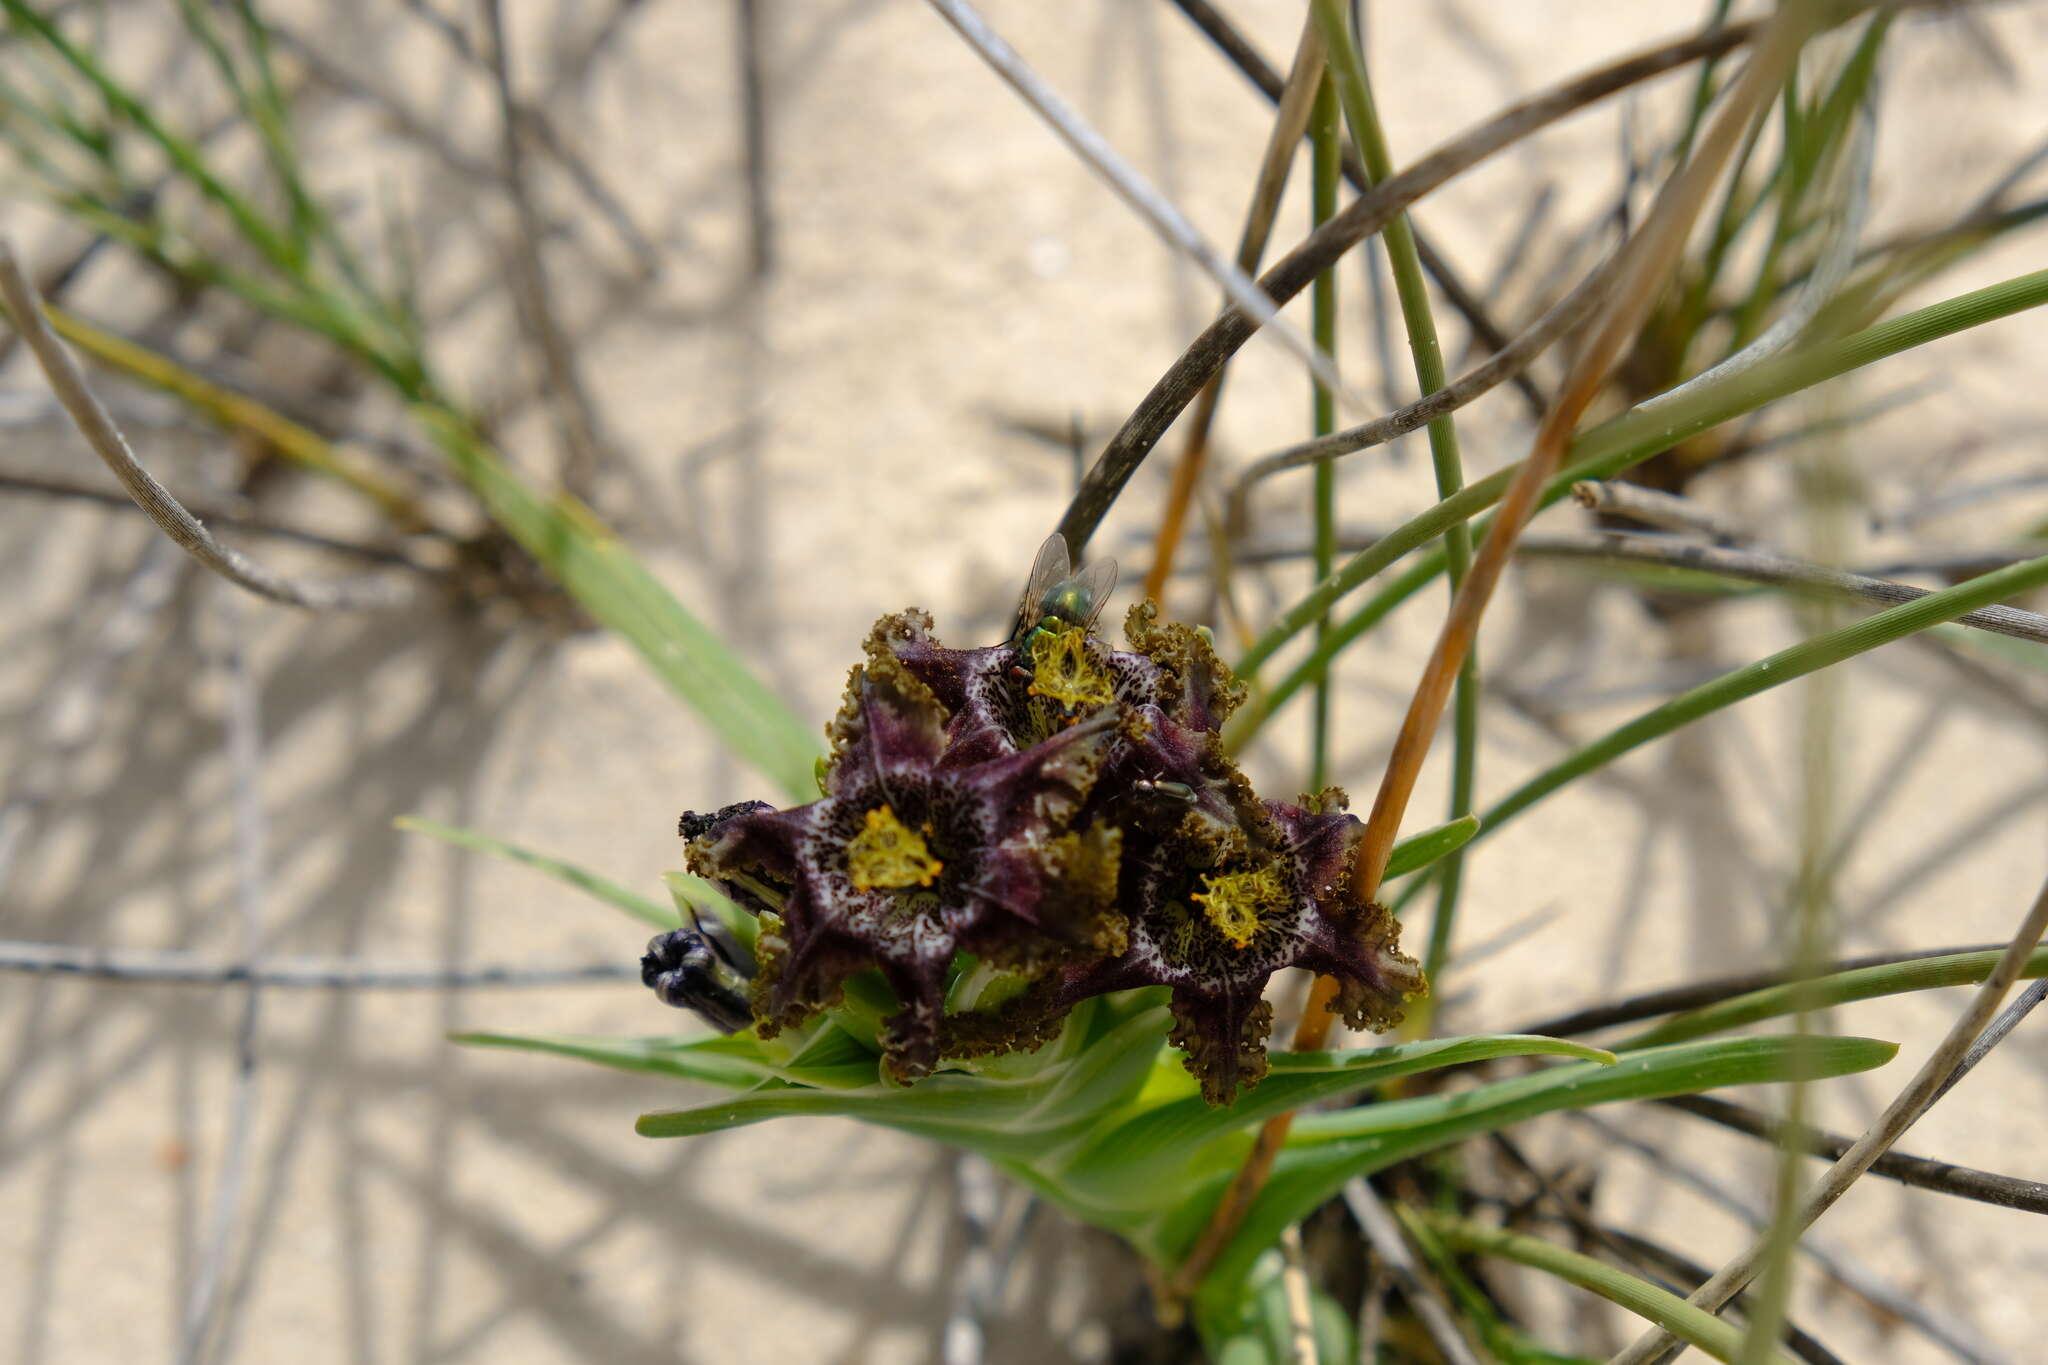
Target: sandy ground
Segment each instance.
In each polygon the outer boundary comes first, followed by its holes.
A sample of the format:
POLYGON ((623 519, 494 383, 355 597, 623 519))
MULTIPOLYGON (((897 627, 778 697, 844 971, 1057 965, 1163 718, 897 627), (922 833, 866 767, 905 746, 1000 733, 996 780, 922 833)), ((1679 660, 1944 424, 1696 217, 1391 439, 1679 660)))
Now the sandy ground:
MULTIPOLYGON (((916 602, 950 639, 989 638, 1068 490, 1066 454, 1014 424, 1107 431, 1213 307, 1213 289, 1174 260, 921 5, 860 0, 765 6, 775 272, 749 289, 733 6, 673 0, 637 11, 553 111, 664 257, 662 278, 620 295, 590 267, 622 253, 558 173, 541 176, 548 211, 577 224, 550 256, 609 435, 632 459, 600 489, 631 539, 682 598, 725 630, 801 714, 823 721, 869 621, 916 602)), ((421 963, 626 962, 644 934, 534 876, 393 831, 409 812, 498 832, 657 892, 679 811, 766 793, 615 640, 548 638, 438 611, 320 620, 229 597, 119 510, 2 500, 0 939, 239 953, 253 911, 264 951, 421 963), (255 698, 255 753, 232 749, 236 689, 255 698), (236 811, 237 764, 259 774, 260 813, 236 811)), ((674 1022, 638 985, 470 993, 263 991, 257 1009, 243 1170, 209 1361, 936 1362, 961 1250, 950 1155, 849 1123, 788 1123, 675 1145, 633 1137, 632 1116, 686 1098, 647 1080, 447 1045, 452 1029, 657 1033, 674 1022)), ((173 1357, 222 1193, 244 992, 18 977, 0 980, 0 1357, 27 1365, 173 1357)), ((1539 926, 1448 983, 1450 1030, 1499 1029, 1610 993, 1774 961, 1798 845, 1800 697, 1789 690, 1637 757, 1513 826, 1472 861, 1462 936, 1477 945, 1540 916, 1539 926)), ((2010 933, 2043 873, 2043 713, 1902 647, 1846 669, 1836 711, 1846 843, 1837 886, 1846 951, 1981 941, 2010 933)), ((1794 638, 1784 608, 1750 604, 1671 632, 1624 595, 1555 569, 1517 572, 1484 645, 1494 677, 1538 708, 1491 707, 1481 789, 1489 796, 1688 680, 1794 638)), ((989 15, 1215 241, 1231 240, 1264 132, 1262 105, 1167 5, 1000 2, 989 15)), ((1401 161, 1523 94, 1694 20, 1695 5, 1375 6, 1381 101, 1401 161)), ((2011 6, 1991 24, 2008 72, 1955 29, 1917 27, 1897 43, 1871 231, 1939 220, 2037 139, 2048 17, 2011 6)), ((1926 381, 1935 391, 1842 448, 1882 513, 1947 485, 2038 469, 2040 323, 2022 317, 1871 371, 1817 413, 1926 381)), ((1870 1182, 1826 1220, 1820 1239, 1978 1337, 1988 1359, 2036 1360, 2048 1242, 2028 1217, 1870 1182)), ((440 226, 427 287, 438 307, 478 299, 448 331, 447 363, 481 402, 526 388, 493 255, 504 206, 331 95, 308 118, 309 158, 365 203, 382 187, 440 226)), ((1040 1216, 989 1331, 991 1363, 1099 1360, 1138 1283, 1097 1238, 1040 1216)), ((1616 119, 1576 119, 1427 203, 1420 221, 1475 280, 1489 277, 1532 194, 1551 183, 1566 222, 1612 193, 1616 119)), ((309 7, 286 25, 481 162, 492 158, 487 84, 397 6, 351 23, 309 7)), ((2041 1179, 2047 1046, 2025 1029, 1910 1137, 1912 1150, 2041 1179)), ((1533 1150, 1599 1162, 1601 1211, 1713 1264, 1742 1244, 1742 1224, 1558 1118, 1527 1127, 1533 1150)), ((1339 705, 1338 777, 1368 792, 1408 678, 1433 631, 1433 598, 1352 657, 1339 705)), ((1954 992, 1841 1011, 1835 1028, 1909 1040, 1899 1063, 1819 1096, 1823 1120, 1854 1129, 1879 1109, 1961 1004, 1954 992)), ((1278 350, 1255 344, 1235 372, 1220 431, 1233 464, 1305 431, 1306 386, 1278 350)), ((1953 1359, 1807 1269, 1797 1310, 1849 1361, 1953 1359)), ((1761 1152, 1662 1112, 1612 1112, 1612 1122, 1699 1161, 1753 1203, 1768 1186, 1761 1152)), ((1346 518, 1382 526, 1428 503, 1427 457, 1415 444, 1346 468, 1346 518)), ((192 490, 224 476, 217 450, 157 401, 112 389, 151 458, 192 490)), ((591 24, 579 6, 515 5, 522 81, 538 87, 591 24)), ((1715 485, 1716 500, 1788 544, 1803 533, 1783 476, 1761 470, 1715 485)), ((9 370, 10 448, 70 468, 86 456, 56 432, 19 363, 9 370)), ((1503 392, 1470 411, 1467 459, 1481 472, 1519 455, 1526 414, 1503 392)), ((162 300, 113 267, 73 295, 87 314, 142 325, 162 300)), ((1140 477, 1100 542, 1114 553, 1157 515, 1164 463, 1140 477)), ((1948 292, 2037 267, 2039 237, 1988 254, 1941 284, 1948 292)), ((1298 4, 1231 4, 1276 60, 1290 51, 1298 4)), ((1276 788, 1297 785, 1304 721, 1276 723, 1258 769, 1276 788)), ((276 344, 242 357, 248 382, 303 383, 303 350, 276 344)), ((1976 506, 1940 525, 1951 544, 1994 540, 2025 521, 1976 506)), ((551 428, 530 410, 507 427, 510 447, 542 468, 551 428)), ((66 239, 18 203, 8 218, 31 257, 66 239)), ((350 513, 316 491, 275 506, 344 530, 350 513)), ((1568 1310, 1589 1353, 1619 1342, 1614 1318, 1568 1310)), ((1261 502, 1284 525, 1306 484, 1281 482, 1261 502)))

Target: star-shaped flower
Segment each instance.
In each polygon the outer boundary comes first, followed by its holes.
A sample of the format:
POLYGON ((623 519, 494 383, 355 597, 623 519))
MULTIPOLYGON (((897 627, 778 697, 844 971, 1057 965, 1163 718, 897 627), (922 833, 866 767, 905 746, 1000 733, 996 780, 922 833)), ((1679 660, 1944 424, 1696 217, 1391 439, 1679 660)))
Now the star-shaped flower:
POLYGON ((878 633, 830 730, 834 748, 822 800, 791 810, 747 807, 700 829, 689 847, 692 869, 730 884, 751 908, 767 911, 758 943, 757 1016, 764 1033, 788 1027, 837 1002, 848 977, 872 967, 882 972, 902 1007, 886 1021, 881 1041, 889 1072, 905 1082, 929 1073, 939 1058, 939 1028, 948 969, 957 952, 969 952, 998 965, 1030 969, 1079 952, 1099 954, 1122 946, 1124 927, 1114 908, 1120 835, 1114 828, 1075 826, 1113 732, 1111 714, 1073 725, 1029 749, 1002 754, 947 743, 948 710, 892 653, 878 633))

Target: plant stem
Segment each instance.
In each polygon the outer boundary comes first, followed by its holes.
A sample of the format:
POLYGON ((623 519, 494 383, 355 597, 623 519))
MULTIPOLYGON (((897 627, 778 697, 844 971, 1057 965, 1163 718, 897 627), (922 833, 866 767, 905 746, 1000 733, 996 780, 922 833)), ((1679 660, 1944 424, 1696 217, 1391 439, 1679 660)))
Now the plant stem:
MULTIPOLYGON (((1547 1241, 1433 1213, 1404 1208, 1405 1214, 1455 1249, 1503 1258, 1543 1271, 1609 1299, 1723 1361, 1733 1360, 1742 1340, 1738 1330, 1649 1282, 1547 1241)), ((1789 1365, 1788 1358, 1773 1351, 1769 1360, 1789 1365)))
MULTIPOLYGON (((1317 89, 1310 125, 1312 148, 1311 227, 1319 227, 1334 216, 1342 169, 1342 147, 1337 90, 1327 71, 1317 89)), ((1316 468, 1312 491, 1314 577, 1319 581, 1333 570, 1336 551, 1335 467, 1325 464, 1316 468)), ((1316 685, 1311 717, 1311 757, 1307 790, 1320 791, 1329 781, 1331 679, 1327 673, 1316 685)), ((1317 348, 1334 359, 1337 328, 1337 269, 1334 264, 1317 278, 1311 288, 1312 337, 1317 348)), ((1313 434, 1324 437, 1336 428, 1333 391, 1319 381, 1312 381, 1313 434)), ((1319 640, 1330 628, 1327 612, 1315 626, 1319 640)), ((1329 30, 1321 30, 1326 52, 1331 46, 1329 30)))
MULTIPOLYGON (((1339 99, 1371 185, 1381 184, 1393 173, 1392 161, 1364 63, 1340 0, 1314 0, 1314 15, 1321 27, 1339 99)), ((1405 213, 1389 222, 1382 235, 1403 316, 1420 393, 1431 394, 1446 387, 1448 379, 1412 225, 1405 213)), ((1478 703, 1477 657, 1468 652, 1457 677, 1453 732, 1452 787, 1449 819, 1456 820, 1470 811, 1476 774, 1478 703)), ((1441 864, 1438 907, 1425 960, 1425 974, 1432 978, 1448 956, 1462 872, 1463 856, 1454 852, 1441 864)), ((1452 498, 1463 486, 1462 460, 1454 420, 1448 412, 1427 424, 1438 498, 1452 498)), ((1461 521, 1445 530, 1444 545, 1452 592, 1462 585, 1471 559, 1470 528, 1461 521)), ((1318 520, 1317 581, 1328 577, 1333 556, 1323 551, 1325 529, 1318 520)), ((1319 515, 1324 505, 1319 495, 1332 471, 1325 462, 1316 467, 1319 515)), ((1318 684, 1321 707, 1327 707, 1327 676, 1318 684)), ((1428 1005, 1423 1005, 1418 1027, 1426 1033, 1428 1005)), ((1327 634, 1327 616, 1317 639, 1327 634)))

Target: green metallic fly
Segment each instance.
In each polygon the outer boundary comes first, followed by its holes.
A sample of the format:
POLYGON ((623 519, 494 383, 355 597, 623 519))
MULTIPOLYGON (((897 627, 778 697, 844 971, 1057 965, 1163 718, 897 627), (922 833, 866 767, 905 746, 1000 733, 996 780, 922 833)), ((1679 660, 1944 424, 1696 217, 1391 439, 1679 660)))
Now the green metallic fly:
POLYGON ((1066 540, 1056 532, 1042 544, 1019 604, 1008 643, 1030 658, 1038 636, 1055 635, 1077 628, 1085 635, 1091 632, 1117 582, 1117 566, 1114 559, 1103 557, 1078 570, 1072 567, 1066 540))

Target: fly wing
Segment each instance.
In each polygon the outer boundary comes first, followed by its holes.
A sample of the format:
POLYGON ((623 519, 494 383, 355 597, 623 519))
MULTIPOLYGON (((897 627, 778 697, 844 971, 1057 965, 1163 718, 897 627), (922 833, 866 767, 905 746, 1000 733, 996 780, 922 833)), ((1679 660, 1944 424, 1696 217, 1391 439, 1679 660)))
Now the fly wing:
POLYGON ((1095 560, 1073 576, 1082 589, 1082 600, 1088 603, 1084 621, 1078 622, 1085 633, 1093 633, 1095 624, 1116 586, 1118 578, 1118 565, 1114 558, 1105 556, 1095 560))
POLYGON ((1043 601, 1048 591, 1070 576, 1070 562, 1067 545, 1062 535, 1055 532, 1040 546, 1029 578, 1015 613, 1010 639, 1015 642, 1039 622, 1043 601))

